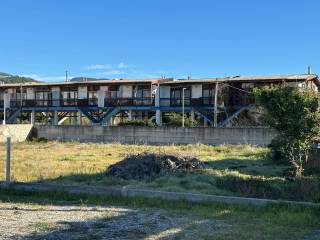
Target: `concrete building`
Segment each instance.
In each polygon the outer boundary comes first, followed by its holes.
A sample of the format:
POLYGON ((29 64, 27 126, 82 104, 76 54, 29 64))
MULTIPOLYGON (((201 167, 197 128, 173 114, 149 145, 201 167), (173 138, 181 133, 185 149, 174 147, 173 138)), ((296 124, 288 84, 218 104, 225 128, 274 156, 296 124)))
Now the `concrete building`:
POLYGON ((124 79, 68 82, 42 83, 38 82, 21 84, 0 84, 0 112, 7 123, 13 123, 23 116, 27 115, 33 125, 37 122, 58 125, 68 120, 70 124, 82 124, 87 123, 104 125, 114 125, 121 119, 131 120, 146 118, 154 118, 158 126, 162 125, 163 114, 170 112, 179 112, 183 110, 191 118, 203 119, 204 125, 213 126, 223 126, 243 110, 256 103, 249 91, 254 87, 261 87, 267 85, 285 85, 311 89, 317 91, 320 84, 318 76, 311 74, 304 74, 300 75, 266 76, 244 77, 239 76, 220 78, 194 79, 175 79, 169 78, 134 80, 124 79))

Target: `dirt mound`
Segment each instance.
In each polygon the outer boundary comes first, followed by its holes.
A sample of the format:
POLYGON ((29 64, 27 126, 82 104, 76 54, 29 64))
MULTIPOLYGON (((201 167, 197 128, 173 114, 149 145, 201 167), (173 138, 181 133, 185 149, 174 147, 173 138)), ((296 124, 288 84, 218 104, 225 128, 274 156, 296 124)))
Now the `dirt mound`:
POLYGON ((181 171, 193 171, 203 169, 204 167, 203 163, 198 159, 194 157, 190 156, 186 156, 178 154, 169 154, 147 151, 140 154, 134 155, 130 155, 121 161, 115 164, 109 166, 106 173, 108 176, 112 176, 121 178, 126 179, 142 179, 146 177, 155 177, 163 174, 181 171))

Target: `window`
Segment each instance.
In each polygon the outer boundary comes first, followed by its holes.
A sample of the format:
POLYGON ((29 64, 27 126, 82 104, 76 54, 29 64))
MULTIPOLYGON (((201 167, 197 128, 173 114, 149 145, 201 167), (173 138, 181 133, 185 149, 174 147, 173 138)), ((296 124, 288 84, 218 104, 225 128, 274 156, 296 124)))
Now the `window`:
POLYGON ((190 87, 172 87, 171 90, 171 105, 182 105, 183 98, 182 95, 184 91, 184 105, 190 105, 191 91, 190 87))
POLYGON ((208 105, 213 104, 214 91, 214 87, 211 85, 203 85, 203 94, 202 92, 203 99, 203 103, 204 105, 208 105))

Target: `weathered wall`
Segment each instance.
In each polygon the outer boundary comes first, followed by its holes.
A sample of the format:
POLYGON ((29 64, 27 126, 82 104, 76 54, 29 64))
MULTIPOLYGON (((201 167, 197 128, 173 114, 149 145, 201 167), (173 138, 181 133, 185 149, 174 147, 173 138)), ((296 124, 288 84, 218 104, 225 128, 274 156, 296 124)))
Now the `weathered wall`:
POLYGON ((126 126, 120 127, 96 126, 67 126, 35 126, 36 137, 54 140, 71 140, 87 142, 115 142, 145 144, 183 144, 200 143, 213 145, 226 144, 242 144, 265 145, 269 144, 275 133, 273 130, 266 128, 220 128, 216 129, 212 128, 192 128, 170 127, 159 127, 155 128, 126 126))
POLYGON ((10 136, 12 142, 21 142, 26 140, 32 133, 32 125, 28 124, 8 124, 4 125, 0 125, 0 142, 5 142, 7 137, 10 136))

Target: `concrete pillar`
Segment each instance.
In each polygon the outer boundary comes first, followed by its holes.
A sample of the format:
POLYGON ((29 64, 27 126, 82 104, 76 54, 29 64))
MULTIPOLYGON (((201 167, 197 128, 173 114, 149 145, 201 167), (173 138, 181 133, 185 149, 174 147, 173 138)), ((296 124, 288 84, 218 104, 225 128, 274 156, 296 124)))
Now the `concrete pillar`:
POLYGON ((162 124, 162 114, 160 110, 156 110, 156 122, 157 126, 161 126, 162 124))
POLYGON ((82 125, 82 113, 79 109, 77 119, 78 125, 82 125))
POLYGON ((108 122, 108 126, 113 126, 113 117, 110 117, 109 121, 108 122))
POLYGON ((56 109, 53 113, 53 125, 58 125, 58 112, 56 109))
POLYGON ((30 121, 32 125, 35 125, 36 119, 36 114, 35 110, 32 110, 31 115, 31 120, 30 121))
POLYGON ((190 113, 190 117, 192 122, 196 121, 195 120, 195 114, 193 110, 191 110, 190 113))
POLYGON ((76 125, 77 123, 77 112, 72 112, 71 115, 71 123, 72 125, 76 125))
POLYGON ((133 120, 132 111, 133 110, 129 110, 128 113, 128 121, 132 121, 133 120))
POLYGON ((207 127, 208 125, 208 123, 206 119, 204 117, 204 127, 207 127))

